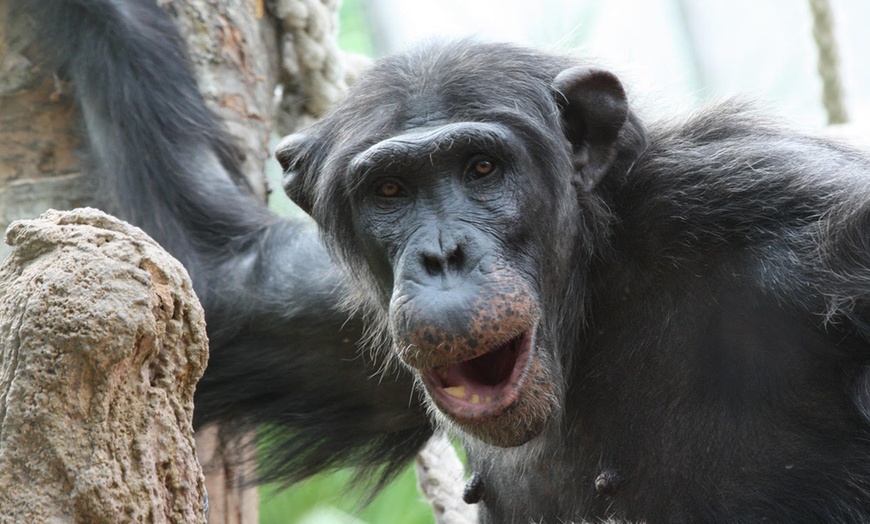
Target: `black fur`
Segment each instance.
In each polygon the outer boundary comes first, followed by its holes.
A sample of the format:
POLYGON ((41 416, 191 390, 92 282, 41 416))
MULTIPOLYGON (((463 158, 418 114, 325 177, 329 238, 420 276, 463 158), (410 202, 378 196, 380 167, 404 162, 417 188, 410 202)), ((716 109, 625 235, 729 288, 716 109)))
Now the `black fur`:
MULTIPOLYGON (((870 166, 864 155, 826 141, 797 134, 737 104, 724 104, 687 119, 644 126, 633 114, 622 129, 611 168, 593 190, 562 197, 558 220, 527 219, 553 242, 541 269, 570 263, 560 275, 539 274, 543 289, 560 290, 545 299, 550 348, 562 373, 559 410, 539 437, 517 448, 496 448, 468 439, 470 459, 487 490, 481 504, 486 522, 558 522, 609 518, 653 522, 870 522, 870 385, 867 374, 870 322, 870 166), (575 235, 567 239, 549 226, 573 219, 575 235)), ((177 33, 151 0, 13 0, 11 33, 32 26, 42 55, 74 82, 90 140, 91 160, 104 207, 140 225, 184 262, 206 307, 213 355, 197 394, 196 422, 222 421, 243 429, 267 423, 285 443, 274 450, 271 474, 293 479, 342 463, 395 469, 411 456, 432 431, 409 389, 410 378, 367 380, 381 364, 358 358, 353 341, 363 331, 359 319, 348 322, 335 306, 343 288, 311 228, 274 217, 244 189, 233 150, 196 90, 177 33)), ((560 101, 551 91, 551 81, 575 61, 520 49, 463 42, 385 61, 364 79, 347 102, 311 132, 294 164, 301 170, 292 196, 315 212, 344 258, 360 262, 348 241, 346 205, 336 206, 347 186, 322 182, 358 151, 386 137, 400 122, 446 109, 450 119, 485 121, 496 117, 518 130, 546 177, 537 181, 551 192, 560 177, 570 176, 571 149, 561 132, 560 101), (402 106, 424 84, 430 95, 427 107, 402 106)), ((362 302, 377 323, 382 316, 377 290, 371 289, 362 302)), ((369 269, 356 263, 356 278, 371 288, 369 269)))
MULTIPOLYGON (((316 217, 331 249, 355 275, 357 302, 388 330, 392 287, 417 231, 454 220, 441 210, 460 205, 430 196, 459 177, 435 163, 455 144, 431 146, 441 156, 421 158, 416 170, 394 169, 409 162, 406 156, 368 167, 386 172, 408 186, 408 198, 370 212, 371 184, 355 179, 354 162, 390 136, 415 141, 422 131, 462 121, 504 124, 521 137, 533 167, 504 178, 503 207, 523 205, 545 193, 553 196, 550 208, 520 218, 542 238, 549 251, 537 253, 536 290, 543 291, 539 332, 558 386, 559 408, 539 435, 519 447, 499 448, 460 425, 471 463, 486 485, 482 520, 491 523, 635 521, 653 523, 870 522, 870 159, 852 149, 793 131, 737 102, 722 103, 684 119, 646 125, 630 113, 614 143, 602 140, 608 171, 593 189, 587 180, 563 190, 584 165, 588 136, 583 111, 567 112, 574 100, 552 89, 556 75, 577 65, 574 60, 503 45, 461 42, 428 46, 385 60, 361 77, 345 101, 305 134, 286 140, 277 152, 288 172, 287 193, 316 217)), ((456 221, 478 224, 483 238, 502 231, 498 213, 470 203, 456 221)), ((451 425, 453 417, 448 413, 437 417, 451 425)), ((612 97, 620 90, 605 85, 612 97)))
POLYGON ((144 229, 187 267, 206 312, 211 354, 207 370, 196 392, 195 425, 221 421, 224 429, 244 431, 258 426, 273 441, 262 477, 292 481, 324 469, 355 464, 369 472, 380 467, 384 479, 394 474, 432 432, 411 391, 410 378, 403 372, 378 378, 376 365, 356 350, 363 326, 336 308, 343 287, 311 225, 274 216, 247 191, 234 149, 200 96, 176 28, 153 0, 12 0, 9 29, 11 46, 31 45, 45 62, 45 71, 59 70, 72 84, 82 113, 98 205, 144 229))

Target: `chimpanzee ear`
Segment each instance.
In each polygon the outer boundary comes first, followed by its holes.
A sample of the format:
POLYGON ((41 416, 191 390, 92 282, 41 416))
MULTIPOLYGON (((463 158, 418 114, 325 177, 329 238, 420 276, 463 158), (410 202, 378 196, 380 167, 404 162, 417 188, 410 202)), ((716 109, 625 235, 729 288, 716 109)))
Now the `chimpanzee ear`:
POLYGON ((310 165, 311 155, 318 141, 312 136, 301 132, 284 137, 278 144, 275 151, 275 155, 284 172, 283 185, 285 192, 291 200, 299 206, 302 210, 311 215, 314 201, 313 183, 310 165))
POLYGON ((622 85, 615 75, 605 70, 583 66, 579 66, 562 71, 553 81, 553 85, 561 111, 563 130, 572 147, 573 161, 576 173, 574 182, 584 189, 589 190, 595 187, 610 167, 616 156, 617 150, 617 137, 628 116, 628 102, 622 85))

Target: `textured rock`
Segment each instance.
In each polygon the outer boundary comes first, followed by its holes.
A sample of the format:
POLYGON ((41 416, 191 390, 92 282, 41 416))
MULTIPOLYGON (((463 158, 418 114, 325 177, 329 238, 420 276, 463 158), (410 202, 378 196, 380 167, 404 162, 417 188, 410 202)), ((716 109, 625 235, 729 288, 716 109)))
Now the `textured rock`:
POLYGON ((206 365, 207 347, 203 314, 184 269, 141 231, 94 209, 67 212, 48 211, 40 219, 13 223, 6 235, 13 252, 0 268, 0 519, 4 522, 204 522, 205 489, 201 470, 196 459, 191 421, 194 388, 206 365))

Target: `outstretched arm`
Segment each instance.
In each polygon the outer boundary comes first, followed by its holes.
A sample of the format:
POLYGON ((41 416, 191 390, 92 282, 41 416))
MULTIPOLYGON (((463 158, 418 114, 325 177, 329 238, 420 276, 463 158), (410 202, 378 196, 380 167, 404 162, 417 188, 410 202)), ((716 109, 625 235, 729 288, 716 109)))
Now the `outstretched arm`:
POLYGON ((431 431, 404 371, 382 378, 376 376, 377 364, 360 357, 357 346, 364 327, 339 309, 343 283, 321 245, 316 231, 305 223, 276 217, 249 192, 227 136, 201 97, 187 60, 183 42, 171 21, 153 0, 12 0, 9 20, 14 24, 30 23, 36 34, 33 44, 46 62, 72 82, 85 125, 89 160, 99 206, 143 228, 184 264, 205 307, 211 343, 211 362, 197 392, 196 423, 216 421, 241 429, 266 425, 284 442, 270 459, 272 473, 292 479, 335 465, 387 466, 391 472, 416 452, 431 431))

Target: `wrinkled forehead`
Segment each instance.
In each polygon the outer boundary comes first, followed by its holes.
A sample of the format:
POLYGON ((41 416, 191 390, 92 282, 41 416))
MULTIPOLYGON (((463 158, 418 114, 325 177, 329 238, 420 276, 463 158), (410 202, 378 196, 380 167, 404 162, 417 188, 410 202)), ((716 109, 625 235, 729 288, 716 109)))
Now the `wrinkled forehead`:
POLYGON ((363 151, 354 156, 349 165, 349 171, 358 175, 376 167, 405 159, 430 158, 441 153, 448 154, 465 149, 481 152, 491 152, 499 156, 502 151, 517 143, 514 135, 509 127, 498 123, 484 122, 455 122, 431 125, 419 128, 413 128, 375 143, 363 151))
POLYGON ((328 116, 315 126, 329 151, 326 171, 337 176, 350 170, 357 173, 385 159, 389 161, 397 152, 408 157, 424 155, 462 137, 482 143, 508 142, 507 132, 517 138, 513 143, 540 143, 542 154, 552 155, 551 149, 562 144, 551 135, 560 127, 557 100, 551 80, 571 63, 566 59, 510 46, 459 43, 445 48, 436 46, 381 60, 361 75, 346 97, 328 116))

